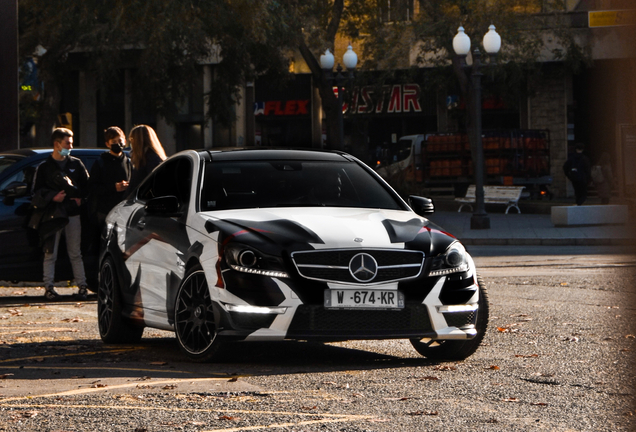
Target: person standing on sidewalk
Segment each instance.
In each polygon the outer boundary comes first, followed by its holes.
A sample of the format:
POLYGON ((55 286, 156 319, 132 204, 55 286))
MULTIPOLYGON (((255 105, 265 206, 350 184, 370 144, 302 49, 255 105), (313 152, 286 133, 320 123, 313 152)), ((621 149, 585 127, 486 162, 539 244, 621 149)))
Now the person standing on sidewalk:
POLYGON ((126 140, 124 132, 117 126, 107 128, 104 132, 105 145, 110 151, 102 153, 99 160, 92 165, 89 181, 91 215, 95 217, 97 225, 101 228, 107 215, 114 206, 125 199, 132 171, 131 161, 123 150, 126 146, 126 140))
POLYGON ((68 255, 72 266, 74 278, 79 290, 77 296, 81 301, 87 298, 87 287, 84 266, 81 251, 81 233, 80 208, 87 193, 88 173, 81 160, 70 155, 73 145, 73 132, 65 128, 55 128, 51 137, 53 152, 36 170, 33 189, 33 215, 30 226, 38 228, 44 251, 43 270, 43 280, 45 287, 45 297, 50 300, 58 299, 59 295, 54 288, 54 277, 59 243, 63 232, 65 236, 68 255))
POLYGON ((131 146, 131 157, 133 166, 133 170, 129 188, 131 190, 137 187, 145 178, 150 173, 162 162, 166 159, 166 154, 153 128, 146 125, 138 125, 131 130, 129 137, 129 142, 131 146))
POLYGON ((569 157, 563 166, 563 170, 565 175, 572 183, 574 189, 576 205, 581 205, 587 200, 587 190, 591 177, 591 165, 589 159, 583 154, 584 148, 583 144, 577 143, 575 149, 575 153, 569 157))

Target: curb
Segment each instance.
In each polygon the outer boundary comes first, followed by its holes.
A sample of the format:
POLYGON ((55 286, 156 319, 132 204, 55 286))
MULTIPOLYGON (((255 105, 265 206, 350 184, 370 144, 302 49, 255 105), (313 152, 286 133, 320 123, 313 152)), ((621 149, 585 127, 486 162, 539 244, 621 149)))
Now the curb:
POLYGON ((634 246, 635 239, 625 238, 544 238, 540 239, 536 238, 459 238, 462 244, 466 245, 481 246, 571 246, 634 246))

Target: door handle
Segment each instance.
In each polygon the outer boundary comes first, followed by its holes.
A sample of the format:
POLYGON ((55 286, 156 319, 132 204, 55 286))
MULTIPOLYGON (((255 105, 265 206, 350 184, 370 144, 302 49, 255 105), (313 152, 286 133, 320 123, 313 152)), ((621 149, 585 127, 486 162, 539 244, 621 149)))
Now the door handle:
POLYGON ((146 219, 142 218, 137 222, 137 225, 136 225, 138 229, 143 230, 145 228, 146 224, 145 220, 146 219))

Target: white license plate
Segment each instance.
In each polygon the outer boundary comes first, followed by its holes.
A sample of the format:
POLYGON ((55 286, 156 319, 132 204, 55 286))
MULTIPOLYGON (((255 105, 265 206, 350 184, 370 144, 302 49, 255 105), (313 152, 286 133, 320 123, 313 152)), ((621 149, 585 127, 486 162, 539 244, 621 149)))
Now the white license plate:
POLYGON ((404 308, 404 297, 403 293, 397 290, 365 290, 343 289, 326 289, 324 295, 324 300, 325 308, 349 308, 372 309, 399 309, 404 308))

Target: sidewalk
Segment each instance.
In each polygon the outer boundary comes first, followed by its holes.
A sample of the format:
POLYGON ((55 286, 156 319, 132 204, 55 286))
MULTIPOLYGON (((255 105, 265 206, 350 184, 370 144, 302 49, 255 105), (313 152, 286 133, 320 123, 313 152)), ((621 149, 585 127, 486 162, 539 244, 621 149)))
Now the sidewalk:
MULTIPOLYGON (((461 214, 456 211, 457 205, 440 202, 439 207, 435 199, 437 209, 429 218, 432 222, 436 223, 462 241, 465 245, 546 245, 550 246, 583 245, 595 246, 606 245, 636 245, 636 229, 632 224, 618 225, 599 225, 560 227, 556 227, 552 224, 549 206, 538 213, 527 213, 522 206, 522 214, 517 214, 513 208, 507 215, 502 212, 491 212, 486 209, 490 218, 490 229, 478 230, 470 230, 470 221, 472 212, 465 208, 461 214)), ((558 202, 553 205, 563 205, 558 202)))

